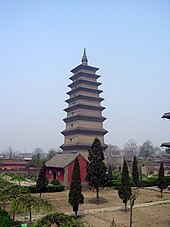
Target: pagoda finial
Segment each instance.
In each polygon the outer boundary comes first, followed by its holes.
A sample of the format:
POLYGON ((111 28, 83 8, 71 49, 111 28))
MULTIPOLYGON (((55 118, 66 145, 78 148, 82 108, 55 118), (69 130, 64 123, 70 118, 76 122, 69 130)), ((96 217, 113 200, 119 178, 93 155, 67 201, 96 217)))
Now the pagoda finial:
POLYGON ((86 48, 84 48, 84 51, 83 56, 81 61, 82 63, 82 65, 87 65, 88 63, 88 61, 86 53, 86 48))

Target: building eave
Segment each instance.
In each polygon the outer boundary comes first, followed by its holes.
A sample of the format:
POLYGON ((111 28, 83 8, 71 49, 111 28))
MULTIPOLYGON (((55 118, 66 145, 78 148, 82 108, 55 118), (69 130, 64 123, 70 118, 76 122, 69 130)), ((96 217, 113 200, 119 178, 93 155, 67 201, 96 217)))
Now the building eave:
POLYGON ((78 127, 76 128, 63 130, 61 133, 65 136, 73 135, 77 134, 88 135, 93 135, 97 136, 101 135, 105 135, 108 131, 104 129, 96 129, 90 128, 78 127))
POLYGON ((82 100, 93 101, 102 102, 104 99, 105 98, 95 97, 83 95, 78 94, 77 96, 70 98, 64 101, 68 103, 69 103, 82 99, 82 100))
POLYGON ((70 106, 64 109, 65 112, 68 112, 73 111, 79 109, 83 109, 92 110, 101 111, 105 109, 105 107, 101 106, 96 106, 81 104, 76 104, 72 106, 70 106))
POLYGON ((79 64, 81 65, 79 65, 71 70, 69 70, 73 73, 75 73, 82 69, 89 70, 95 72, 98 70, 99 70, 99 68, 87 65, 79 64))
POLYGON ((82 115, 72 115, 74 116, 67 117, 62 120, 66 123, 68 123, 73 121, 82 120, 87 121, 102 122, 106 120, 106 118, 102 116, 96 116, 82 115))

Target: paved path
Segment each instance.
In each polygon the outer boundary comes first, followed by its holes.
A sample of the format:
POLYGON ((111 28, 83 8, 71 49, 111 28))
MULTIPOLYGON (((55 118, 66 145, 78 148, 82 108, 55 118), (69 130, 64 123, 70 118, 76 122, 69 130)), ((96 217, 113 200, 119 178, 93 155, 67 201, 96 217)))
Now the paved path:
MULTIPOLYGON (((101 213, 108 212, 117 211, 121 209, 124 209, 124 206, 123 208, 119 206, 114 207, 100 208, 96 209, 80 210, 79 210, 78 214, 81 215, 90 214, 101 213)), ((170 200, 165 200, 161 201, 159 201, 144 203, 137 204, 132 208, 139 208, 152 206, 164 204, 170 204, 170 200)), ((33 215, 32 220, 36 220, 44 216, 45 215, 33 215)), ((22 221, 26 220, 25 219, 25 217, 27 217, 28 220, 30 218, 27 216, 23 217, 18 217, 17 215, 17 220, 22 221)), ((72 212, 65 212, 67 214, 69 215, 74 213, 72 212)))
MULTIPOLYGON (((105 212, 110 212, 122 209, 124 209, 124 207, 122 208, 119 206, 115 206, 117 207, 109 207, 105 208, 91 209, 82 211, 85 213, 83 214, 91 214, 105 212)), ((146 207, 158 205, 165 204, 170 204, 170 200, 166 200, 162 201, 159 201, 144 203, 134 205, 134 207, 132 208, 137 208, 146 207)), ((81 210, 80 211, 81 213, 81 210)))

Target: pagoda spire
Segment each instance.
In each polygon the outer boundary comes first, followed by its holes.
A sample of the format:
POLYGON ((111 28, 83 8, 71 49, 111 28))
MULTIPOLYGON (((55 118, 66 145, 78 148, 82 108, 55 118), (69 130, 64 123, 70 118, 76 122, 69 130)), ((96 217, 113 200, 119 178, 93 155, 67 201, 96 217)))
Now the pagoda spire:
POLYGON ((84 48, 84 51, 83 56, 81 61, 82 63, 82 65, 88 65, 88 61, 86 53, 86 48, 84 48))

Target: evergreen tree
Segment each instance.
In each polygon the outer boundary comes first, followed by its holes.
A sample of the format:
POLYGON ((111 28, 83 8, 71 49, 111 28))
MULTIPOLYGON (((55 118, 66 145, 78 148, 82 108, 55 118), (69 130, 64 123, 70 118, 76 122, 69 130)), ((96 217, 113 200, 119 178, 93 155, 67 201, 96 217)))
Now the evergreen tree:
POLYGON ((138 165, 136 156, 134 156, 132 170, 132 175, 134 186, 139 187, 139 176, 138 165))
POLYGON ((86 178, 90 187, 95 189, 96 191, 96 195, 98 203, 99 201, 99 189, 102 185, 103 187, 105 182, 106 169, 104 161, 104 156, 103 149, 101 145, 100 140, 97 138, 95 138, 93 143, 91 147, 88 152, 88 160, 86 168, 87 175, 86 178))
POLYGON ((72 174, 72 178, 71 183, 69 195, 69 202, 72 207, 73 207, 73 211, 75 212, 75 216, 77 217, 78 207, 79 209, 79 204, 83 204, 84 202, 84 197, 82 193, 81 179, 80 172, 80 168, 78 158, 75 159, 74 168, 72 174))
POLYGON ((122 173, 121 180, 121 184, 119 189, 118 192, 119 197, 123 200, 123 202, 125 205, 125 212, 127 212, 127 203, 130 198, 131 194, 131 189, 129 183, 129 174, 127 164, 125 160, 124 160, 122 173))
POLYGON ((113 178, 112 169, 111 165, 109 165, 108 174, 108 183, 111 189, 111 187, 113 178))
POLYGON ((164 166, 162 161, 160 164, 158 179, 158 186, 160 190, 161 194, 161 197, 163 197, 163 190, 167 188, 167 184, 165 180, 164 173, 164 166))
POLYGON ((40 192, 40 196, 41 198, 41 193, 45 191, 46 187, 46 186, 48 183, 48 181, 45 175, 46 173, 46 167, 45 162, 44 162, 41 167, 37 181, 36 188, 37 191, 40 192))

